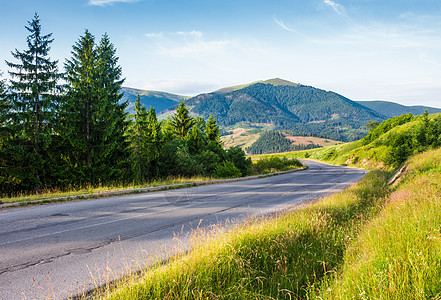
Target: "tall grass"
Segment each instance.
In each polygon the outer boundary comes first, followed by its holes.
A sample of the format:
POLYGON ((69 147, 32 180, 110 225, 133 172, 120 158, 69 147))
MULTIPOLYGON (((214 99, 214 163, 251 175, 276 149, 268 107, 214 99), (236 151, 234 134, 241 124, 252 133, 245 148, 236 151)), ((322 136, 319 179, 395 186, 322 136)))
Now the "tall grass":
POLYGON ((103 193, 107 192, 124 190, 129 189, 133 189, 166 185, 190 183, 195 182, 215 180, 215 179, 211 177, 195 176, 190 178, 177 176, 143 183, 116 183, 112 185, 101 185, 93 186, 89 185, 84 187, 70 186, 66 187, 63 189, 47 189, 43 188, 42 193, 38 194, 19 194, 12 197, 0 197, 0 202, 9 203, 31 201, 64 197, 68 197, 80 195, 90 195, 103 193))
POLYGON ((363 181, 341 193, 327 198, 314 204, 286 213, 251 221, 228 232, 213 237, 210 233, 201 233, 195 234, 192 250, 186 255, 172 259, 166 264, 147 269, 139 276, 125 278, 114 288, 105 288, 98 297, 112 299, 280 299, 303 298, 307 296, 309 290, 342 266, 347 247, 357 236, 361 227, 381 210, 385 196, 388 192, 386 173, 378 171, 369 173, 363 181))
POLYGON ((441 164, 441 149, 415 156, 408 163, 405 177, 388 199, 384 209, 361 233, 356 241, 351 245, 344 258, 345 262, 341 272, 336 273, 328 280, 323 283, 318 293, 312 292, 310 297, 321 299, 347 299, 351 298, 362 299, 441 299, 441 164))

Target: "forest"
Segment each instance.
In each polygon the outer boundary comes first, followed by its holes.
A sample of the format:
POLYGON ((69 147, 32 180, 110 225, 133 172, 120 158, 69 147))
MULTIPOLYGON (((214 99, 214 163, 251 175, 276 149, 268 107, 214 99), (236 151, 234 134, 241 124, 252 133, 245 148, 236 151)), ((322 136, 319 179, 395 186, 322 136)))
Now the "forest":
POLYGON ((312 149, 321 147, 322 146, 313 143, 305 145, 295 145, 279 131, 267 131, 260 136, 251 146, 245 149, 246 152, 253 155, 260 154, 280 153, 283 152, 305 150, 312 149))
POLYGON ((35 15, 25 28, 30 34, 26 37, 27 49, 20 51, 16 49, 12 53, 13 61, 6 61, 11 80, 0 80, 0 194, 9 196, 24 193, 39 193, 43 190, 72 188, 84 186, 129 182, 141 183, 171 176, 184 176, 203 175, 219 177, 246 176, 250 170, 251 160, 245 158, 245 153, 239 148, 223 149, 218 126, 214 117, 210 116, 207 121, 201 117, 193 118, 182 101, 175 114, 164 120, 158 120, 154 109, 140 105, 139 96, 136 102, 134 114, 128 115, 126 108, 128 103, 121 100, 121 88, 124 81, 115 48, 105 33, 98 42, 92 33, 86 30, 73 45, 70 58, 65 59, 63 72, 58 71, 58 61, 50 59, 49 52, 54 40, 51 33, 43 35, 39 15, 35 15))

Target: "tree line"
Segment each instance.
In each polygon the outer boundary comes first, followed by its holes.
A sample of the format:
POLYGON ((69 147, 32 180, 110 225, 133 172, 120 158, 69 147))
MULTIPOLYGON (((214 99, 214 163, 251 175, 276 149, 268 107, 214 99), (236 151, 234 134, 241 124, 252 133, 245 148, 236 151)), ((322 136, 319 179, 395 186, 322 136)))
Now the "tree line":
POLYGON ((44 189, 76 187, 88 185, 134 182, 140 183, 162 177, 202 175, 225 177, 248 175, 251 163, 241 149, 233 148, 224 151, 220 139, 219 128, 212 116, 206 121, 200 117, 192 118, 184 103, 180 104, 175 114, 166 120, 159 121, 153 108, 146 109, 137 99, 134 115, 129 115, 126 110, 128 103, 121 101, 121 87, 124 82, 115 47, 105 33, 98 42, 88 30, 72 45, 71 57, 64 61, 64 72, 58 71, 58 61, 50 59, 49 53, 53 40, 52 33, 43 34, 39 17, 36 13, 28 24, 27 48, 22 51, 15 49, 11 53, 15 61, 6 61, 11 79, 7 82, 0 79, 0 194, 9 195, 26 192, 40 192, 44 189))
POLYGON ((320 145, 312 143, 306 145, 302 144, 298 145, 294 145, 282 132, 278 131, 267 131, 262 134, 253 144, 245 149, 247 153, 252 154, 262 154, 279 153, 291 151, 296 151, 312 149, 321 147, 320 145))

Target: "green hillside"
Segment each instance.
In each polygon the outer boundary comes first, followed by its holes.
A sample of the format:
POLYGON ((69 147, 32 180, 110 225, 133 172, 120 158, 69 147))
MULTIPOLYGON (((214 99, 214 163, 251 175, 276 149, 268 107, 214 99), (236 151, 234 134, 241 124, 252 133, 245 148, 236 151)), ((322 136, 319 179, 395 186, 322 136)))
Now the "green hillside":
POLYGON ((217 93, 225 93, 242 89, 249 86, 257 83, 270 84, 276 86, 284 85, 287 86, 298 86, 299 84, 294 83, 278 78, 273 78, 275 79, 271 79, 263 81, 256 81, 251 83, 245 84, 229 87, 223 88, 216 91, 214 92, 217 93))
POLYGON ((291 130, 295 135, 310 134, 321 137, 344 141, 356 140, 364 136, 367 132, 365 125, 370 121, 383 121, 386 117, 338 94, 311 87, 286 82, 279 79, 275 79, 264 82, 260 82, 233 88, 233 90, 199 95, 186 101, 187 105, 192 108, 191 113, 207 117, 212 113, 220 125, 227 126, 233 125, 239 122, 270 124, 276 129, 291 130))
POLYGON ((431 114, 437 113, 441 113, 441 108, 436 108, 424 106, 407 106, 387 101, 356 101, 357 103, 367 107, 389 118, 390 118, 404 114, 412 113, 414 115, 419 115, 423 114, 427 110, 431 114))
POLYGON ((141 105, 144 105, 147 109, 151 107, 155 108, 156 112, 159 113, 163 111, 172 106, 176 105, 180 102, 185 100, 189 98, 189 97, 168 93, 164 92, 145 90, 138 89, 125 87, 122 87, 122 91, 124 94, 121 101, 128 101, 129 105, 127 109, 131 112, 133 111, 136 99, 139 93, 141 105))
MULTIPOLYGON (((337 145, 329 147, 304 151, 283 153, 283 156, 295 158, 310 158, 333 163, 351 165, 368 168, 380 168, 390 170, 398 167, 411 155, 422 152, 432 148, 436 148, 441 146, 441 114, 413 116, 412 114, 406 114, 386 120, 370 131, 367 136, 360 140, 345 144, 337 145)), ((258 158, 266 157, 267 156, 263 155, 258 158)))

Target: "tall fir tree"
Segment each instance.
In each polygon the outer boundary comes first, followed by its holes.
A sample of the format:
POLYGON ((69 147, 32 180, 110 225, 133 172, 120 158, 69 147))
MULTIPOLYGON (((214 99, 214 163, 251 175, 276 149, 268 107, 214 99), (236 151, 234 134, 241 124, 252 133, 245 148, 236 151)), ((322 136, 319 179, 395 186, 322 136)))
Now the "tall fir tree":
POLYGON ((97 80, 98 84, 100 105, 98 113, 98 118, 102 122, 97 122, 95 131, 97 136, 93 165, 100 166, 100 173, 105 174, 108 179, 115 180, 119 180, 124 178, 126 170, 129 166, 129 159, 130 153, 129 144, 125 135, 129 124, 126 109, 129 101, 121 102, 122 97, 121 88, 125 80, 122 76, 122 69, 118 62, 119 58, 116 55, 116 49, 111 42, 107 33, 103 35, 97 48, 98 66, 97 65, 98 76, 97 80))
POLYGON ((67 95, 66 100, 63 104, 63 134, 71 149, 70 154, 67 160, 71 170, 75 170, 75 176, 84 182, 95 183, 99 181, 123 180, 123 174, 128 162, 129 150, 125 135, 128 124, 126 111, 127 102, 119 103, 122 96, 119 92, 124 79, 121 79, 121 68, 118 64, 118 60, 115 49, 108 36, 104 34, 99 45, 95 45, 95 37, 87 30, 84 35, 73 45, 72 58, 66 60, 65 66, 67 77, 67 95))
POLYGON ((161 125, 157 118, 155 108, 150 107, 147 113, 147 132, 149 137, 148 139, 149 171, 147 175, 149 180, 158 177, 160 173, 159 166, 159 161, 162 150, 164 139, 161 129, 161 125))
POLYGON ((131 143, 132 155, 132 167, 135 181, 139 183, 145 179, 145 161, 144 156, 146 151, 145 147, 145 143, 146 135, 145 130, 147 126, 147 113, 143 104, 141 107, 139 94, 135 103, 135 113, 132 121, 129 128, 129 135, 131 143))
POLYGON ((97 57, 94 37, 87 29, 84 34, 73 46, 72 57, 65 62, 65 66, 67 85, 67 94, 61 108, 62 118, 62 134, 66 144, 66 149, 70 152, 66 155, 67 169, 67 173, 71 175, 70 181, 87 181, 91 165, 91 156, 93 144, 91 135, 94 112, 99 104, 97 94, 96 71, 97 57))
POLYGON ((187 134, 192 127, 194 124, 195 126, 195 120, 191 117, 189 112, 188 109, 184 103, 185 102, 181 102, 178 106, 176 112, 172 117, 172 122, 173 132, 175 136, 182 140, 186 138, 187 134))
POLYGON ((10 68, 9 74, 12 78, 10 82, 10 103, 14 109, 10 110, 9 121, 10 130, 14 133, 10 146, 14 148, 11 153, 9 170, 14 174, 25 188, 32 188, 39 192, 42 184, 47 184, 51 163, 48 159, 48 152, 53 130, 59 88, 58 81, 62 75, 58 73, 57 61, 52 61, 49 57, 50 46, 53 42, 52 33, 44 35, 41 28, 39 15, 35 14, 33 19, 25 27, 29 32, 27 39, 27 49, 23 51, 15 50, 11 54, 18 62, 5 61, 10 68))
POLYGON ((205 132, 206 135, 209 141, 216 141, 214 142, 220 143, 220 132, 219 127, 216 122, 215 118, 213 116, 211 114, 206 125, 205 132))

